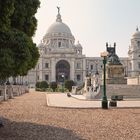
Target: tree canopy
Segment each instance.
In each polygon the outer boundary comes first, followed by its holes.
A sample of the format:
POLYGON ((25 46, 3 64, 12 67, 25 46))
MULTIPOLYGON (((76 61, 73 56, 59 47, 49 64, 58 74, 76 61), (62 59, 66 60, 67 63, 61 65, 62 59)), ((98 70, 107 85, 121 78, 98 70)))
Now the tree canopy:
POLYGON ((34 35, 37 25, 37 21, 35 17, 35 13, 36 13, 40 3, 39 4, 39 0, 15 0, 15 4, 14 5, 15 9, 11 17, 11 24, 12 28, 15 28, 19 30, 24 32, 25 33, 29 36, 32 37, 34 35))
POLYGON ((10 17, 13 13, 15 9, 14 4, 15 0, 0 0, 0 30, 8 30, 10 27, 11 22, 10 17))
POLYGON ((0 78, 3 79, 7 78, 11 76, 24 75, 26 75, 29 70, 35 67, 39 57, 39 53, 35 43, 33 43, 32 36, 34 35, 37 25, 37 21, 35 17, 35 14, 40 4, 39 0, 23 0, 0 0, 0 78))

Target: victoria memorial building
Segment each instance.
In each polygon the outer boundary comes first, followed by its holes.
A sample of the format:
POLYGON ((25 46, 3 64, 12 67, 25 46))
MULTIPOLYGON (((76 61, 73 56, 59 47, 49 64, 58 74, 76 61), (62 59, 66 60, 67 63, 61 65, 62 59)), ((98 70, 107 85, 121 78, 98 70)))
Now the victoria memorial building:
MULTIPOLYGON (((58 13, 56 17, 56 21, 52 24, 51 24, 41 42, 38 46, 40 55, 40 57, 37 64, 35 69, 31 70, 25 78, 24 80, 28 82, 31 86, 34 86, 37 81, 47 81, 48 83, 53 81, 60 82, 62 77, 66 80, 72 80, 79 84, 85 81, 84 80, 84 79, 87 74, 96 74, 94 73, 98 72, 100 76, 102 73, 102 58, 100 57, 87 57, 82 53, 83 48, 81 44, 79 42, 75 43, 75 39, 70 29, 62 20, 59 9, 58 8, 58 13)), ((120 60, 123 65, 124 69, 124 73, 125 77, 132 77, 139 76, 140 74, 140 32, 137 27, 135 34, 134 32, 131 39, 131 44, 129 47, 128 53, 128 57, 120 57, 120 60)))

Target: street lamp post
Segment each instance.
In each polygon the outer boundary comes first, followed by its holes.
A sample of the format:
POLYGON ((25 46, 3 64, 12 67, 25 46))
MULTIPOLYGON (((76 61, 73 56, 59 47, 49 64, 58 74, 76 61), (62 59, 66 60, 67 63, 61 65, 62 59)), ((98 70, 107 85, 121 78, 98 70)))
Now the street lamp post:
POLYGON ((64 93, 64 80, 65 76, 66 75, 62 74, 62 93, 64 93))
POLYGON ((101 52, 101 57, 103 57, 103 89, 102 102, 102 108, 104 109, 108 109, 108 102, 106 94, 106 65, 108 52, 103 52, 102 54, 101 52))

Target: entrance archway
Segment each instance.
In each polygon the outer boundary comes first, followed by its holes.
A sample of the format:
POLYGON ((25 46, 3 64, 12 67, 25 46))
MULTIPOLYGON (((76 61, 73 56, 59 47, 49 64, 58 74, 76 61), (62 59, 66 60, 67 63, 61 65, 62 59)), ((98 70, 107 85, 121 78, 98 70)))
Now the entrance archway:
POLYGON ((61 61, 57 62, 56 67, 56 81, 58 82, 62 82, 65 78, 65 80, 69 80, 70 78, 70 64, 65 60, 59 60, 61 61))

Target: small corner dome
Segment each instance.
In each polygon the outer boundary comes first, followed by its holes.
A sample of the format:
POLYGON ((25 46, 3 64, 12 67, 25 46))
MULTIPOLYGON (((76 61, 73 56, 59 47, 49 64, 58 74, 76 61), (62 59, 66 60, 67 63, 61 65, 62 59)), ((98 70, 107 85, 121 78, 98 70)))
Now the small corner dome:
POLYGON ((82 47, 82 46, 79 42, 79 40, 75 46, 78 47, 82 47))
POLYGON ((132 38, 140 38, 140 32, 138 28, 137 28, 135 33, 133 34, 132 38))

